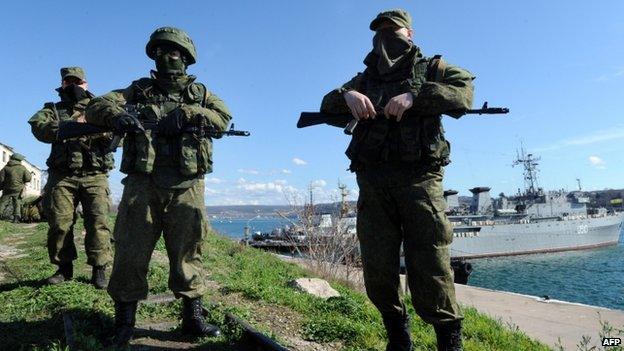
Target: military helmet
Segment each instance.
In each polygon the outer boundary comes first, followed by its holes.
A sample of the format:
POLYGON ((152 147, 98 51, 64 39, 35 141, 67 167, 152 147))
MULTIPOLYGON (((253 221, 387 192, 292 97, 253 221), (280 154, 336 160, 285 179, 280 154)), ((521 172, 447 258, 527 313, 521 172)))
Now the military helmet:
POLYGON ((186 32, 180 29, 172 27, 162 27, 155 30, 151 35, 146 47, 146 55, 152 59, 155 59, 156 48, 158 45, 163 43, 172 44, 178 47, 187 58, 187 64, 190 65, 196 62, 196 55, 197 57, 196 49, 193 42, 186 32))
POLYGON ((22 155, 18 153, 13 153, 15 154, 12 154, 10 158, 17 161, 21 161, 25 159, 26 158, 22 155))

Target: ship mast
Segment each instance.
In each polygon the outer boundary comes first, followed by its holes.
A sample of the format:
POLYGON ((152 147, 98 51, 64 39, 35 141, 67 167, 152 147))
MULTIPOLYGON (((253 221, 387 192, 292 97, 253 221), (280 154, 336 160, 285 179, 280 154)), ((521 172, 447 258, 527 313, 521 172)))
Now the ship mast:
POLYGON ((349 207, 347 202, 346 199, 349 194, 349 192, 346 185, 339 182, 338 184, 338 188, 339 188, 341 192, 340 191, 341 200, 339 217, 342 218, 346 217, 349 211, 349 207))
POLYGON ((533 196, 537 196, 538 194, 537 172, 538 172, 537 166, 540 159, 539 157, 535 157, 531 154, 526 154, 526 153, 522 144, 521 147, 520 152, 517 151, 517 156, 512 165, 514 166, 518 165, 522 165, 524 169, 523 176, 524 174, 525 190, 525 195, 533 196))

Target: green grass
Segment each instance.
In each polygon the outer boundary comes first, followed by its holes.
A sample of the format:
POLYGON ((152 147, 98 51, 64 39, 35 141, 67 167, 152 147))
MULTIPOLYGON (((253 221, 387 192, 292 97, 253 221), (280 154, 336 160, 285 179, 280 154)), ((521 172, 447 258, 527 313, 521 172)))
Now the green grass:
MULTIPOLYGON (((337 284, 332 284, 343 296, 325 300, 295 291, 287 285, 290 280, 311 275, 300 267, 282 261, 270 254, 240 245, 225 238, 210 234, 203 247, 204 261, 209 278, 219 283, 221 287, 218 291, 210 291, 205 297, 205 301, 218 301, 210 309, 209 320, 222 326, 225 332, 223 337, 216 340, 206 339, 199 342, 225 350, 236 339, 240 331, 223 323, 224 312, 231 312, 249 321, 260 330, 283 342, 280 327, 269 320, 272 309, 298 316, 295 326, 299 335, 310 341, 342 345, 342 351, 383 350, 385 346, 385 335, 379 314, 364 295, 337 284)), ((11 272, 0 285, 0 350, 63 350, 64 344, 62 313, 70 313, 74 318, 75 337, 81 351, 103 349, 102 342, 112 330, 113 305, 106 292, 97 290, 86 283, 90 275, 82 247, 76 262, 76 277, 74 281, 54 286, 43 286, 40 281, 54 272, 54 267, 49 264, 45 244, 47 226, 43 224, 29 230, 32 234, 24 235, 26 241, 18 245, 29 257, 11 259, 0 270, 11 272)), ((474 310, 465 308, 465 350, 550 350, 546 346, 533 340, 516 330, 510 330, 501 323, 486 317, 474 310)), ((155 321, 177 321, 180 311, 180 302, 166 304, 140 304, 137 318, 140 324, 155 321)), ((412 317, 412 332, 418 350, 435 350, 435 337, 432 327, 421 321, 410 307, 409 311, 412 317)), ((152 262, 149 274, 150 294, 167 292, 168 267, 152 262)), ((25 229, 0 221, 0 244, 11 233, 25 229)), ((156 249, 164 252, 162 241, 157 244, 156 249)))

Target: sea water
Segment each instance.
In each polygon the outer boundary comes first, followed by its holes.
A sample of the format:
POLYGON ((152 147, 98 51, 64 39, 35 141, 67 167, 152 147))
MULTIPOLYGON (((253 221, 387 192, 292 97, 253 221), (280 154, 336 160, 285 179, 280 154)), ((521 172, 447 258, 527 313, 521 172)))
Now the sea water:
MULTIPOLYGON (((603 248, 589 250, 539 254, 470 260, 474 270, 469 279, 469 285, 542 297, 547 296, 554 299, 624 310, 624 244, 622 235, 619 245, 603 248)), ((257 231, 268 232, 277 227, 288 225, 288 221, 281 219, 272 219, 258 218, 253 220, 241 219, 221 219, 211 221, 213 228, 222 234, 235 239, 242 239, 245 226, 249 226, 252 234, 257 231)))

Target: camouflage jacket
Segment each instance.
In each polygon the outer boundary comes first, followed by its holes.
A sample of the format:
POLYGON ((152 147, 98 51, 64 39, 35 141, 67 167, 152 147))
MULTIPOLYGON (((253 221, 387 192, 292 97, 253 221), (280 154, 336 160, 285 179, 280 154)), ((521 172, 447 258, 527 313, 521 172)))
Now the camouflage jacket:
POLYGON ((70 140, 58 141, 57 136, 60 122, 83 120, 86 107, 93 95, 89 93, 89 98, 81 100, 76 103, 71 103, 63 101, 55 103, 46 103, 43 108, 31 117, 28 122, 31 126, 32 133, 39 141, 52 144, 50 155, 46 163, 50 171, 81 176, 106 173, 114 167, 114 161, 113 154, 107 151, 110 141, 110 136, 100 135, 87 136, 70 140))
MULTIPOLYGON (((118 115, 125 112, 130 105, 138 113, 137 117, 144 125, 155 124, 173 110, 180 107, 186 116, 193 116, 192 123, 202 123, 211 124, 219 132, 226 129, 231 118, 231 114, 223 101, 213 94, 202 83, 195 83, 195 76, 183 76, 176 81, 169 82, 158 79, 153 72, 151 78, 142 78, 135 81, 127 88, 113 91, 101 97, 95 98, 89 105, 86 112, 87 122, 113 128, 118 115)), ((128 174, 150 174, 158 185, 165 188, 188 188, 212 170, 212 140, 208 137, 202 137, 190 132, 185 132, 174 138, 161 136, 153 129, 147 128, 145 132, 128 133, 124 139, 121 172, 128 174)))
POLYGON ((20 161, 14 160, 10 160, 4 168, 0 170, 0 189, 3 193, 3 195, 19 195, 22 191, 27 183, 31 181, 31 173, 22 165, 20 161))
POLYGON ((392 97, 405 93, 412 93, 414 99, 412 108, 405 112, 401 122, 391 121, 384 118, 378 118, 372 121, 361 122, 355 130, 346 154, 352 161, 350 169, 354 171, 379 168, 388 165, 411 168, 426 166, 443 166, 449 163, 450 145, 444 137, 440 114, 446 114, 457 118, 464 114, 460 111, 472 108, 473 95, 472 74, 456 66, 447 64, 438 57, 432 58, 417 56, 414 60, 411 76, 402 80, 385 81, 377 78, 367 70, 358 74, 340 88, 332 91, 324 97, 321 106, 321 111, 327 113, 351 114, 342 94, 349 90, 355 90, 366 95, 380 111, 392 97))

